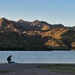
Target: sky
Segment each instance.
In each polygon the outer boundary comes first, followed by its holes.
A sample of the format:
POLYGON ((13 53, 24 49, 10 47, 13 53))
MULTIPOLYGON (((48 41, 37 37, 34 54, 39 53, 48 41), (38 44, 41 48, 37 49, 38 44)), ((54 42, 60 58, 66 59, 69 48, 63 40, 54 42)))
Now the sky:
POLYGON ((37 19, 41 21, 45 21, 51 24, 62 24, 66 26, 71 26, 69 27, 74 26, 75 26, 75 0, 0 0, 0 18, 4 17, 8 19, 18 21, 16 20, 22 19, 26 21, 33 21, 37 19))

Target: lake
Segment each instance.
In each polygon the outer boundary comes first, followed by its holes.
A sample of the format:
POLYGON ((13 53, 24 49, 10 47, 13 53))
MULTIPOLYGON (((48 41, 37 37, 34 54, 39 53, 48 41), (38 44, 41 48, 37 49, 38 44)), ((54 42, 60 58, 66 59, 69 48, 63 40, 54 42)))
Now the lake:
POLYGON ((7 57, 10 55, 12 55, 12 60, 19 63, 75 63, 75 51, 0 51, 0 63, 7 63, 7 57))

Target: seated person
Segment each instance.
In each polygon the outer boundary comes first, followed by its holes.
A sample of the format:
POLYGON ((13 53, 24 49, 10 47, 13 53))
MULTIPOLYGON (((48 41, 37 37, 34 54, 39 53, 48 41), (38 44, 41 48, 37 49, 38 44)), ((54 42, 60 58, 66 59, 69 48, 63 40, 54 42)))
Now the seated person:
POLYGON ((7 59, 8 63, 14 63, 14 61, 11 61, 12 54, 11 56, 10 54, 10 57, 9 55, 7 59))

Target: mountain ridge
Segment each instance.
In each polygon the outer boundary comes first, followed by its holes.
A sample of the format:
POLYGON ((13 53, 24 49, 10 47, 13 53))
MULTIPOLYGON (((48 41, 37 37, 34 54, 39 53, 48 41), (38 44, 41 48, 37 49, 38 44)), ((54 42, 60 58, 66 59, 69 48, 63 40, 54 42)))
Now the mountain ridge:
POLYGON ((65 27, 64 25, 60 24, 55 24, 53 25, 46 22, 45 21, 41 21, 37 20, 33 21, 34 22, 25 21, 21 19, 17 21, 15 21, 9 20, 5 18, 0 18, 0 50, 25 50, 23 51, 30 50, 35 50, 33 51, 38 50, 36 51, 41 50, 50 50, 48 51, 55 50, 71 50, 73 49, 74 51, 75 47, 75 31, 74 29, 75 27, 65 27))

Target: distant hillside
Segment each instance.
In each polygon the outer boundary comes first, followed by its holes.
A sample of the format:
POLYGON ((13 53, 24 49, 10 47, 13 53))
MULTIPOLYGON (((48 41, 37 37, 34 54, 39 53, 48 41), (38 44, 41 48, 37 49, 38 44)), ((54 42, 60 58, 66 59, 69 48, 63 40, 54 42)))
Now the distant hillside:
POLYGON ((35 50, 39 51, 42 50, 46 50, 44 51, 49 50, 49 51, 54 50, 75 50, 75 31, 74 29, 75 27, 65 27, 64 25, 60 24, 55 24, 53 25, 48 23, 44 21, 42 21, 36 20, 32 22, 26 21, 25 21, 21 19, 16 22, 16 21, 9 20, 5 18, 0 18, 0 50, 25 50, 23 51, 31 50, 35 51, 35 50))

